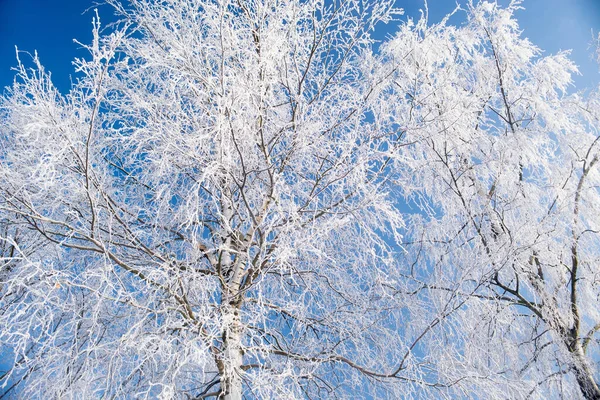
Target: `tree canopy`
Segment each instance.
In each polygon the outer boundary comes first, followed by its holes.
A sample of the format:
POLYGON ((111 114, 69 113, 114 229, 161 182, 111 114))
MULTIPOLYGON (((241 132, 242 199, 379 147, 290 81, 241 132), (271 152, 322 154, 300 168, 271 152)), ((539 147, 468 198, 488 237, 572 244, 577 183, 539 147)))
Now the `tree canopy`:
POLYGON ((0 398, 159 398, 163 399, 346 398, 575 398, 600 399, 599 284, 599 134, 600 98, 596 92, 570 94, 571 76, 578 71, 565 52, 548 56, 522 36, 514 15, 521 3, 470 2, 454 12, 465 20, 460 25, 405 19, 394 1, 245 0, 109 0, 121 20, 104 31, 97 15, 88 57, 74 61, 76 77, 69 93, 58 92, 38 58, 19 54, 15 80, 0 102, 0 349, 9 363, 0 376, 0 398), (383 41, 372 36, 385 24, 398 27, 383 41))

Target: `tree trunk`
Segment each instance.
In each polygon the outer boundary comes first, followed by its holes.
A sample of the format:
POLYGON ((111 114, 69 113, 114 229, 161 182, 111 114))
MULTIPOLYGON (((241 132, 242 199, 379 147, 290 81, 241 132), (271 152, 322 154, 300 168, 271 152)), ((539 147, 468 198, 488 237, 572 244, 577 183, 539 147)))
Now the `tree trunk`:
POLYGON ((600 400, 600 390, 594 379, 593 374, 585 356, 581 344, 578 343, 570 347, 571 352, 574 358, 574 370, 577 382, 582 393, 587 400, 600 400))
POLYGON ((219 398, 225 400, 242 400, 242 374, 243 354, 241 344, 242 331, 238 309, 233 309, 230 313, 226 314, 224 320, 224 330, 223 369, 221 372, 221 394, 219 398))

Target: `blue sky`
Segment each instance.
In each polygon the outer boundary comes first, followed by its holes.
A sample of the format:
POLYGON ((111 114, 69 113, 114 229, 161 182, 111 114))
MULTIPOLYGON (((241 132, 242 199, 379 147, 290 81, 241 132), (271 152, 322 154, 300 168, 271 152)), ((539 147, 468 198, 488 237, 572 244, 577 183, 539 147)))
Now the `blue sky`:
MULTIPOLYGON (((93 7, 94 0, 0 0, 0 88, 11 85, 14 73, 9 69, 15 65, 15 44, 22 50, 31 52, 37 50, 42 62, 53 75, 54 82, 62 92, 68 90, 72 71, 71 60, 77 56, 85 56, 85 52, 73 41, 74 37, 85 44, 91 40, 91 21, 94 9, 84 12, 93 7)), ((552 53, 566 49, 573 49, 572 58, 580 67, 583 76, 576 77, 575 81, 578 89, 597 85, 600 80, 599 66, 591 58, 592 49, 588 47, 592 40, 592 30, 596 32, 600 31, 600 0, 525 0, 523 5, 526 9, 519 12, 518 17, 525 36, 548 53, 552 53)), ((456 0, 429 0, 430 21, 436 22, 455 7, 456 0)), ((399 0, 398 4, 406 10, 407 15, 417 17, 423 5, 423 0, 399 0)), ((113 17, 111 8, 100 5, 99 10, 103 22, 108 23, 113 17)), ((509 0, 498 0, 504 4, 509 0)), ((457 0, 463 3, 467 0, 457 0)))

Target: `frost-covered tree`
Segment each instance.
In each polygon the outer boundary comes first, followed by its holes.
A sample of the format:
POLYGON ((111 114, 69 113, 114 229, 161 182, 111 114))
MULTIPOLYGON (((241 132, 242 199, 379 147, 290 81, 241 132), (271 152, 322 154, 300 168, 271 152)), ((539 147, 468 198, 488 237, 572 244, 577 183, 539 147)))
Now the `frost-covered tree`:
POLYGON ((469 7, 465 24, 457 28, 441 24, 429 27, 423 20, 415 26, 405 25, 383 50, 390 62, 398 62, 393 78, 394 85, 380 103, 393 122, 400 126, 409 145, 399 149, 397 166, 402 168, 400 184, 407 203, 413 210, 403 244, 408 256, 406 274, 413 287, 410 292, 420 297, 435 313, 449 316, 439 323, 439 340, 426 342, 427 352, 438 360, 437 370, 452 371, 467 386, 489 398, 576 398, 599 399, 598 378, 600 313, 598 300, 600 295, 598 262, 600 256, 599 223, 600 185, 598 119, 600 110, 598 96, 566 95, 576 68, 568 59, 568 53, 541 57, 541 51, 521 35, 513 15, 521 3, 515 2, 503 9, 491 2, 469 7))
POLYGON ((403 223, 383 175, 390 163, 389 144, 398 134, 376 124, 371 104, 386 80, 374 75, 371 32, 376 24, 386 22, 397 13, 390 1, 384 2, 133 0, 126 7, 114 2, 122 22, 103 36, 97 19, 88 58, 74 61, 77 79, 68 94, 59 94, 38 60, 18 62, 16 81, 2 101, 0 192, 3 256, 0 320, 0 341, 12 367, 2 377, 5 394, 31 398, 280 398, 383 395, 391 389, 377 385, 379 379, 401 380, 417 386, 426 381, 413 372, 404 373, 399 367, 405 348, 397 331, 402 316, 394 298, 385 295, 382 284, 395 273, 392 246, 403 223))
POLYGON ((598 210, 600 95, 566 95, 575 67, 564 53, 542 57, 540 50, 523 37, 514 18, 518 0, 503 8, 491 2, 470 3, 455 12, 464 23, 428 25, 427 19, 398 21, 395 1, 244 0, 130 0, 125 4, 109 0, 122 19, 104 34, 96 18, 88 58, 75 60, 76 77, 69 94, 58 93, 36 55, 30 60, 18 52, 17 75, 0 104, 0 352, 8 369, 0 375, 0 397, 39 398, 161 398, 165 399, 320 398, 599 398, 597 364, 600 360, 597 263, 600 253, 598 210), (390 21, 398 30, 376 44, 372 33, 390 21))

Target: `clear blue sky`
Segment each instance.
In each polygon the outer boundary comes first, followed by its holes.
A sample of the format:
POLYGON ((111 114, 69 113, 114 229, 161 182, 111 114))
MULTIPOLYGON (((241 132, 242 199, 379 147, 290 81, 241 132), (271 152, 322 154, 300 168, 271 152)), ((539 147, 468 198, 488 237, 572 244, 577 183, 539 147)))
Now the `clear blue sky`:
MULTIPOLYGON (((84 52, 73 41, 74 37, 85 44, 90 41, 91 22, 93 10, 84 13, 86 9, 93 7, 94 0, 0 0, 0 89, 12 83, 13 72, 9 69, 15 65, 15 44, 22 50, 31 52, 37 50, 42 62, 53 75, 54 83, 63 91, 69 90, 69 76, 72 72, 71 61, 76 56, 85 56, 84 52)), ((579 65, 583 76, 576 78, 577 89, 596 85, 600 80, 599 66, 590 57, 592 51, 589 47, 592 37, 592 30, 596 32, 600 31, 600 0, 525 0, 524 4, 525 10, 519 12, 518 17, 525 36, 548 53, 552 53, 566 49, 573 49, 572 59, 579 65)), ((455 0, 429 0, 430 21, 436 22, 455 7, 455 0)), ((406 10, 407 15, 417 17, 423 5, 423 0, 399 0, 398 4, 406 10)), ((111 8, 102 5, 99 10, 103 22, 110 22, 113 17, 111 8)), ((508 0, 499 0, 505 5, 508 0)), ((462 3, 467 0, 457 0, 462 3)))

